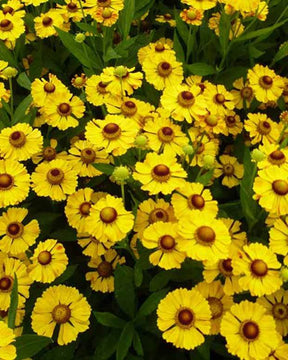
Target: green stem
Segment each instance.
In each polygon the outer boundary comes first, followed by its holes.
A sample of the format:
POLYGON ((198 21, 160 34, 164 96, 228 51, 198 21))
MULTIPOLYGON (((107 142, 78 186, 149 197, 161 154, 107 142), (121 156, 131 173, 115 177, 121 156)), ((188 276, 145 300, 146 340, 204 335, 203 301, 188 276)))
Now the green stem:
POLYGON ((189 58, 189 54, 191 50, 190 42, 191 36, 192 27, 190 24, 189 29, 189 30, 187 42, 187 49, 185 62, 188 63, 189 58))
POLYGON ((124 206, 125 208, 125 194, 124 183, 125 182, 121 181, 121 195, 123 200, 124 206))
POLYGON ((9 80, 10 96, 10 108, 11 122, 13 122, 14 114, 14 105, 13 90, 12 79, 10 76, 9 80))
POLYGON ((279 142, 281 141, 286 130, 288 126, 286 123, 283 128, 277 141, 277 143, 281 143, 279 142))
POLYGON ((275 24, 279 23, 282 18, 283 18, 285 14, 288 9, 288 5, 287 5, 284 10, 278 18, 275 23, 275 24))

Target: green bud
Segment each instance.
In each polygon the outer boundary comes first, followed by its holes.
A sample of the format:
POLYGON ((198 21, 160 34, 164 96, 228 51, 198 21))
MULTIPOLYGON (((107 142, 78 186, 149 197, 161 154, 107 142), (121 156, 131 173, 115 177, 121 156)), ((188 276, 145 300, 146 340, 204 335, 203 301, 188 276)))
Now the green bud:
POLYGON ((288 268, 286 267, 282 267, 280 271, 280 275, 282 278, 284 282, 288 281, 288 268))
POLYGON ((17 69, 12 67, 8 67, 6 68, 2 71, 2 75, 8 78, 10 78, 15 77, 18 73, 17 69))
POLYGON ((129 169, 125 166, 119 166, 114 169, 112 176, 115 180, 116 181, 123 182, 129 179, 130 173, 129 169))
POLYGON ((86 37, 84 33, 78 33, 77 35, 76 33, 75 40, 77 43, 83 43, 85 41, 86 37))
POLYGON ((122 65, 118 66, 114 69, 114 75, 121 78, 127 75, 127 67, 126 67, 122 65))
POLYGON ((135 139, 135 145, 138 147, 143 147, 147 144, 148 140, 146 136, 144 135, 138 135, 135 139))
POLYGON ((193 155, 194 151, 194 149, 192 145, 184 145, 182 148, 183 151, 185 155, 193 155))
POLYGON ((204 164, 204 168, 208 169, 212 169, 214 167, 215 163, 215 157, 211 155, 204 155, 203 160, 204 164))
POLYGON ((253 161, 258 162, 263 161, 265 158, 266 157, 265 154, 258 149, 254 149, 251 153, 251 157, 253 161))

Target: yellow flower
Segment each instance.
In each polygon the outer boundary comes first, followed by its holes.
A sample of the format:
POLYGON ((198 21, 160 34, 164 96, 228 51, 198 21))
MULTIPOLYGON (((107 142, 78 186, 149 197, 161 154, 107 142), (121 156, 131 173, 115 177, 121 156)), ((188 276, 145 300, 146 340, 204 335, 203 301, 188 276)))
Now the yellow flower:
POLYGON ((248 110, 254 97, 254 92, 252 88, 250 86, 248 81, 244 82, 243 78, 239 78, 241 79, 238 79, 233 82, 233 87, 237 90, 231 90, 231 94, 232 94, 234 99, 233 99, 235 106, 236 109, 243 109, 245 106, 248 110))
POLYGON ((95 106, 100 106, 107 102, 105 101, 110 94, 111 93, 107 90, 108 82, 107 84, 103 82, 101 76, 97 75, 93 75, 87 79, 85 86, 85 91, 87 99, 87 100, 95 106))
POLYGON ((226 115, 225 116, 224 120, 226 124, 226 129, 224 129, 223 134, 227 136, 230 134, 234 137, 242 133, 243 128, 243 124, 241 121, 241 120, 240 116, 233 111, 228 111, 226 115))
POLYGON ((104 255, 93 258, 91 260, 88 264, 89 267, 96 269, 95 271, 90 272, 86 273, 86 280, 91 282, 91 288, 95 291, 99 291, 103 293, 109 293, 114 292, 114 271, 117 265, 120 265, 126 262, 124 257, 120 257, 114 249, 109 249, 104 255))
POLYGON ((254 199, 259 201, 260 206, 264 208, 266 211, 280 215, 284 215, 288 214, 288 171, 273 165, 258 172, 258 176, 256 177, 254 182, 253 189, 255 193, 253 196, 254 199))
POLYGON ((124 1, 122 0, 107 0, 97 1, 95 5, 95 0, 86 0, 85 2, 85 6, 89 8, 93 7, 102 8, 106 8, 114 10, 118 12, 123 9, 124 5, 124 1))
POLYGON ((192 6, 196 8, 196 9, 207 10, 212 8, 216 6, 217 2, 216 0, 181 0, 181 2, 190 6, 192 6))
MULTIPOLYGON (((2 100, 7 103, 8 103, 8 102, 10 98, 10 90, 7 90, 5 87, 4 83, 0 82, 0 100, 2 100)), ((0 110, 3 107, 2 102, 0 104, 0 110)))
POLYGON ((176 85, 181 83, 183 79, 183 68, 181 63, 177 61, 175 55, 171 53, 164 53, 163 55, 152 58, 146 58, 144 59, 142 67, 146 77, 146 81, 153 85, 157 90, 162 90, 167 87, 172 87, 176 85))
POLYGON ((155 21, 159 22, 160 23, 166 23, 170 25, 172 27, 176 27, 176 21, 173 19, 171 14, 167 13, 163 15, 157 15, 155 19, 155 21))
POLYGON ((279 270, 281 265, 278 261, 276 256, 272 251, 262 244, 258 243, 252 243, 249 245, 244 245, 243 250, 231 260, 235 275, 243 275, 239 280, 239 284, 244 291, 249 291, 252 296, 258 296, 269 295, 278 290, 282 286, 282 281, 279 270))
POLYGON ((43 283, 50 283, 62 274, 66 269, 68 262, 68 258, 65 252, 65 249, 62 244, 58 243, 57 240, 52 239, 48 239, 44 241, 39 243, 35 249, 33 254, 29 260, 32 262, 27 268, 28 273, 31 278, 36 281, 43 283))
POLYGON ((37 220, 32 220, 26 224, 27 220, 25 220, 28 214, 28 210, 24 208, 9 208, 0 218, 0 250, 8 254, 15 255, 25 252, 28 248, 34 244, 36 240, 40 233, 40 229, 37 220))
POLYGON ((104 198, 102 198, 96 202, 96 204, 92 205, 90 209, 90 214, 86 221, 87 229, 89 229, 90 235, 94 236, 98 240, 105 243, 108 240, 115 242, 121 241, 128 233, 132 230, 134 222, 134 217, 132 213, 125 210, 123 200, 110 195, 108 195, 104 198))
POLYGON ((172 196, 171 202, 175 211, 175 214, 179 221, 183 216, 201 216, 202 212, 207 214, 212 217, 216 217, 218 210, 218 206, 217 201, 213 200, 213 198, 209 189, 204 189, 203 185, 199 183, 190 183, 186 182, 182 187, 177 189, 175 193, 172 196))
POLYGON ((165 195, 172 193, 175 189, 184 185, 184 180, 187 176, 186 172, 183 169, 179 163, 178 165, 176 158, 169 155, 170 154, 164 153, 159 155, 155 153, 148 153, 145 158, 144 162, 136 162, 135 172, 133 174, 134 179, 139 181, 142 183, 141 190, 149 191, 149 195, 154 195, 160 192, 165 195))
POLYGON ((263 145, 259 145, 259 149, 265 156, 264 160, 257 162, 257 164, 258 168, 263 169, 271 166, 272 165, 276 165, 280 168, 283 168, 284 170, 288 170, 288 148, 285 148, 279 149, 279 144, 272 144, 264 138, 263 141, 263 145))
POLYGON ((286 256, 288 253, 288 245, 287 241, 288 237, 288 218, 287 216, 284 218, 279 218, 273 219, 272 227, 269 231, 269 246, 274 253, 278 254, 286 256))
POLYGON ((83 17, 82 9, 81 8, 78 1, 66 0, 65 0, 65 4, 63 5, 56 4, 57 8, 62 9, 63 12, 61 13, 65 20, 67 22, 68 22, 70 18, 72 21, 77 22, 81 21, 83 17))
POLYGON ((216 134, 224 134, 227 130, 227 128, 225 122, 225 116, 221 115, 214 115, 209 112, 203 116, 199 116, 195 124, 195 126, 199 128, 201 132, 202 130, 206 131, 207 135, 211 137, 216 134))
POLYGON ((42 39, 52 36, 56 35, 57 33, 55 27, 65 30, 64 22, 64 18, 59 10, 53 9, 51 9, 47 12, 42 14, 34 19, 35 29, 36 35, 42 39))
POLYGON ((277 101, 281 95, 283 91, 284 86, 284 82, 283 78, 275 74, 274 70, 269 69, 267 66, 263 66, 258 64, 256 64, 253 68, 248 70, 248 74, 247 77, 249 81, 251 87, 255 93, 255 96, 258 101, 265 103, 269 101, 277 101))
POLYGON ((42 163, 38 165, 31 177, 32 184, 32 188, 38 196, 44 196, 49 197, 53 200, 58 201, 65 200, 67 196, 75 192, 77 184, 77 175, 76 170, 72 169, 71 164, 61 159, 51 160, 49 163, 42 163))
POLYGON ((205 89, 203 93, 204 99, 206 101, 207 107, 212 115, 225 115, 227 112, 227 110, 233 110, 234 107, 233 96, 230 92, 228 92, 224 86, 225 85, 221 85, 207 84, 205 89))
POLYGON ((279 341, 279 336, 275 328, 275 323, 272 316, 266 314, 266 309, 262 306, 256 303, 249 302, 247 299, 238 304, 234 304, 224 315, 221 324, 221 335, 226 338, 228 351, 233 355, 235 355, 242 359, 252 360, 253 358, 258 359, 263 359, 267 357, 272 349, 278 345, 279 341))
POLYGON ((273 348, 268 357, 263 360, 286 360, 287 358, 288 348, 288 344, 283 342, 284 341, 280 341, 278 345, 274 347, 273 348))
POLYGON ((77 240, 79 245, 83 248, 83 254, 90 257, 95 258, 98 256, 104 255, 107 250, 111 248, 114 244, 115 243, 109 240, 105 242, 101 242, 94 237, 90 235, 87 233, 79 233, 77 236, 77 240))
POLYGON ((190 25, 199 26, 202 24, 202 20, 204 16, 204 14, 203 10, 198 8, 191 7, 187 9, 185 9, 180 12, 180 16, 183 21, 190 25))
POLYGON ((278 139, 280 135, 280 129, 278 124, 270 119, 266 114, 260 113, 255 114, 249 113, 248 115, 248 119, 244 121, 244 126, 245 130, 249 132, 249 135, 251 139, 251 144, 253 145, 264 141, 264 139, 268 140, 271 143, 275 143, 278 139))
POLYGON ((14 160, 0 160, 0 209, 9 205, 16 205, 25 200, 28 195, 30 187, 30 176, 24 166, 18 162, 14 160))
POLYGON ((40 151, 42 147, 43 143, 43 139, 41 133, 38 129, 34 129, 26 123, 20 123, 8 128, 4 128, 0 133, 0 151, 4 156, 4 158, 14 159, 20 161, 28 160, 33 155, 40 151))
POLYGON ((243 165, 238 163, 237 159, 238 158, 227 155, 221 155, 219 158, 220 163, 216 161, 216 167, 214 171, 214 176, 217 178, 223 176, 222 183, 222 185, 226 186, 230 188, 239 185, 240 181, 242 178, 244 174, 244 167, 243 165))
POLYGON ((179 246, 182 240, 181 236, 179 236, 177 223, 166 223, 159 221, 152 224, 145 229, 141 238, 142 245, 149 249, 153 249, 154 251, 149 257, 150 263, 166 270, 176 268, 180 269, 182 263, 185 259, 186 255, 184 251, 180 251, 179 246))
POLYGON ((199 291, 204 298, 208 301, 210 307, 211 313, 211 326, 210 335, 215 335, 219 333, 220 329, 220 324, 224 314, 230 309, 233 304, 233 300, 232 296, 226 295, 223 290, 223 286, 219 280, 209 283, 203 282, 199 283, 195 286, 195 290, 199 291))
POLYGON ((60 345, 65 345, 77 339, 78 334, 86 331, 89 327, 89 319, 91 312, 91 308, 86 299, 76 288, 63 285, 56 286, 53 286, 44 291, 41 297, 38 297, 31 315, 32 321, 32 327, 33 331, 40 335, 46 336, 52 338, 56 325, 59 325, 59 332, 57 342, 60 345))
POLYGON ((56 149, 58 144, 57 140, 52 138, 49 145, 44 147, 40 152, 32 156, 32 160, 34 164, 37 164, 43 161, 44 162, 49 162, 56 159, 61 159, 65 160, 67 159, 67 155, 66 151, 63 151, 59 153, 57 153, 56 149))
MULTIPOLYGON (((234 18, 230 23, 231 25, 229 33, 229 39, 231 40, 239 36, 243 33, 244 29, 244 27, 242 24, 241 19, 237 18, 234 18)), ((219 26, 221 17, 221 12, 216 12, 218 13, 213 13, 209 20, 208 25, 209 28, 214 31, 217 36, 220 36, 220 30, 219 26)))
POLYGON ((170 292, 160 302, 157 309, 157 327, 163 332, 162 337, 169 343, 171 343, 178 348, 182 348, 187 350, 191 350, 200 345, 205 341, 204 335, 208 335, 211 327, 210 321, 211 317, 211 311, 207 300, 195 289, 189 290, 181 288, 170 292))
POLYGON ((25 31, 24 21, 23 20, 21 14, 15 13, 13 16, 9 13, 4 14, 3 11, 0 11, 0 40, 5 40, 11 42, 13 42, 21 36, 25 31))
POLYGON ((166 109, 170 111, 171 115, 174 119, 178 121, 182 121, 186 120, 188 123, 192 123, 196 119, 206 114, 206 103, 203 98, 201 89, 198 85, 193 85, 190 87, 187 85, 182 85, 174 80, 172 80, 172 84, 168 88, 164 90, 161 99, 161 105, 166 109))
POLYGON ((138 50, 138 60, 141 65, 143 65, 144 60, 150 58, 148 59, 153 58, 163 55, 170 54, 174 54, 175 57, 175 52, 171 47, 167 40, 169 40, 164 38, 163 38, 158 40, 158 41, 154 43, 150 43, 146 46, 142 47, 138 50))
POLYGON ((118 115, 107 115, 105 120, 96 120, 94 119, 88 122, 86 126, 86 131, 85 135, 88 141, 95 145, 99 146, 99 144, 104 147, 107 153, 111 153, 115 156, 117 156, 125 154, 129 148, 133 147, 136 135, 138 133, 138 129, 137 124, 135 127, 135 122, 131 122, 127 121, 124 116, 118 115))
POLYGON ((242 231, 241 230, 241 222, 230 218, 220 218, 220 219, 227 227, 232 240, 229 250, 229 253, 231 257, 232 257, 238 254, 239 250, 242 250, 243 246, 247 244, 247 236, 246 232, 242 231))
POLYGON ((3 321, 0 321, 0 358, 4 360, 12 360, 16 358, 16 348, 14 344, 13 343, 15 339, 15 336, 13 332, 13 329, 8 328, 7 324, 3 321))
POLYGON ((119 12, 113 9, 109 8, 99 7, 94 12, 90 12, 93 19, 94 19, 98 22, 96 23, 101 23, 104 25, 102 26, 110 27, 116 23, 119 17, 119 12))

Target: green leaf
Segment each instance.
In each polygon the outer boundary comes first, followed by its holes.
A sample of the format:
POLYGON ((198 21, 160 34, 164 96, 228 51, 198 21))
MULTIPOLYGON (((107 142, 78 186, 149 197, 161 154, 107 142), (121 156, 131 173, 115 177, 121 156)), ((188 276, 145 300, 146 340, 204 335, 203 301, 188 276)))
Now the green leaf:
POLYGON ((109 46, 106 52, 104 57, 103 58, 105 62, 109 62, 107 61, 114 59, 118 59, 122 57, 122 56, 117 53, 111 46, 109 46))
POLYGON ((31 82, 29 78, 25 72, 21 72, 23 73, 20 73, 17 79, 17 83, 22 87, 28 90, 31 90, 31 82))
POLYGON ((94 163, 93 165, 96 169, 109 176, 112 175, 112 174, 114 170, 114 166, 110 165, 110 164, 94 163))
POLYGON ((185 69, 191 74, 203 76, 212 75, 216 73, 216 69, 211 65, 204 63, 196 63, 189 65, 185 65, 185 69))
POLYGON ((143 281, 143 273, 142 268, 141 268, 139 263, 137 261, 134 268, 134 279, 136 287, 140 287, 143 281))
MULTIPOLYGON (((226 217, 232 218, 236 220, 239 220, 244 217, 243 213, 240 200, 235 200, 235 201, 222 204, 219 204, 219 208, 220 212, 223 211, 225 212, 227 216, 226 217)), ((222 216, 221 214, 220 216, 222 216)))
POLYGON ((198 177, 197 178, 195 181, 197 180, 197 182, 198 182, 204 185, 204 186, 208 185, 213 176, 214 170, 215 169, 211 169, 209 170, 205 173, 198 177))
POLYGON ((41 360, 53 360, 57 359, 66 360, 71 360, 75 359, 74 353, 75 353, 76 342, 74 342, 67 345, 61 346, 57 346, 41 355, 41 360))
POLYGON ((182 39, 182 40, 186 42, 188 37, 189 32, 188 28, 186 24, 181 18, 179 15, 178 11, 175 9, 174 13, 175 15, 176 24, 176 28, 179 34, 182 39))
POLYGON ((18 281, 16 273, 14 275, 14 279, 13 286, 10 297, 10 304, 8 314, 8 327, 12 329, 16 328, 15 327, 15 324, 16 316, 18 305, 18 281))
POLYGON ((117 343, 119 339, 120 334, 119 330, 113 329, 108 335, 101 339, 99 343, 97 343, 97 346, 94 355, 94 360, 106 360, 110 358, 114 353, 115 352, 117 347, 117 343))
POLYGON ((62 242, 77 241, 77 238, 75 229, 69 228, 68 227, 56 231, 50 234, 51 236, 51 238, 60 240, 62 242))
POLYGON ((142 317, 144 317, 150 315, 157 307, 161 299, 167 294, 168 290, 167 288, 166 288, 152 294, 147 298, 141 306, 137 314, 137 318, 142 317))
POLYGON ((229 36, 231 25, 231 16, 227 15, 224 11, 222 11, 220 20, 219 25, 219 37, 222 53, 224 56, 227 52, 228 45, 229 41, 229 36))
POLYGON ((27 117, 29 122, 29 117, 26 116, 25 113, 28 108, 31 104, 33 100, 32 97, 32 95, 31 94, 26 97, 22 101, 18 106, 15 111, 13 120, 12 125, 16 124, 20 122, 27 122, 27 117))
POLYGON ((77 22, 75 23, 78 28, 83 31, 86 32, 96 35, 99 35, 99 30, 95 26, 85 23, 79 22, 77 22))
POLYGON ((9 65, 14 67, 18 69, 18 64, 16 60, 14 58, 11 51, 7 48, 2 40, 0 42, 0 59, 9 63, 9 65))
POLYGON ((133 346, 135 350, 138 355, 143 356, 144 354, 143 348, 140 337, 137 331, 134 331, 133 342, 133 346))
POLYGON ((93 313, 99 323, 105 326, 116 328, 121 328, 122 330, 126 323, 124 320, 118 317, 111 313, 107 312, 98 312, 94 311, 93 313))
POLYGON ((183 48, 179 39, 179 36, 177 34, 177 30, 174 31, 173 44, 173 49, 175 50, 176 54, 177 60, 183 62, 184 64, 185 60, 185 54, 183 48))
POLYGON ((116 360, 124 360, 132 343, 134 334, 134 327, 132 322, 129 322, 125 327, 122 332, 118 342, 116 354, 116 360))
POLYGON ((274 57, 272 62, 271 65, 272 66, 277 62, 283 59, 284 57, 288 56, 288 41, 284 43, 283 43, 280 47, 278 51, 274 57))
POLYGON ((17 355, 16 360, 21 360, 35 355, 48 345, 52 343, 52 339, 51 339, 47 337, 31 334, 27 335, 23 335, 15 338, 15 343, 17 355))
POLYGON ((135 1, 135 14, 134 18, 136 19, 140 19, 153 5, 155 1, 156 0, 142 0, 140 1, 135 1))
POLYGON ((131 318, 133 318, 135 313, 135 301, 134 278, 134 274, 133 269, 129 267, 124 265, 120 266, 118 265, 115 271, 115 297, 118 304, 122 310, 124 312, 131 318))
POLYGON ((119 29, 123 39, 126 39, 129 33, 132 22, 134 18, 135 12, 135 0, 125 0, 124 3, 124 7, 119 16, 118 23, 119 29))
POLYGON ((77 264, 75 265, 68 265, 66 269, 63 274, 58 277, 53 283, 53 285, 63 284, 66 281, 72 277, 76 270, 78 266, 77 264))

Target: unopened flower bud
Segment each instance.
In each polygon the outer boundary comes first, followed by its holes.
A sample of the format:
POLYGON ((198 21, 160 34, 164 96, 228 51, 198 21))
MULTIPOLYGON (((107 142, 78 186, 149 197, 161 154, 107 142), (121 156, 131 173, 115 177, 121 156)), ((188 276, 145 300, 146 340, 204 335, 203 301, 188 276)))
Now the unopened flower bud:
POLYGON ((129 179, 130 173, 129 169, 125 166, 119 166, 114 169, 112 176, 115 180, 117 182, 123 182, 129 179))
POLYGON ((203 160, 204 164, 204 168, 208 169, 212 169, 214 167, 215 163, 215 157, 211 155, 204 155, 203 160))
POLYGON ((125 66, 121 65, 119 66, 117 66, 114 70, 114 75, 118 77, 122 77, 121 78, 127 75, 127 68, 125 66))
POLYGON ((77 43, 83 43, 85 41, 86 37, 84 33, 78 33, 77 35, 76 33, 75 40, 77 43))
POLYGON ((286 267, 282 267, 280 271, 280 275, 284 282, 288 281, 288 268, 286 267))
POLYGON ((193 155, 194 151, 193 146, 191 145, 184 145, 182 148, 183 151, 185 155, 193 155))
POLYGON ((265 154, 258 149, 254 149, 251 153, 251 157, 253 161, 258 162, 263 161, 265 158, 266 157, 265 154))
POLYGON ((11 78, 16 76, 18 73, 17 69, 12 67, 8 67, 6 68, 2 71, 2 75, 7 78, 11 78))
POLYGON ((148 141, 147 137, 144 135, 138 135, 135 139, 135 145, 138 147, 145 147, 148 141))

